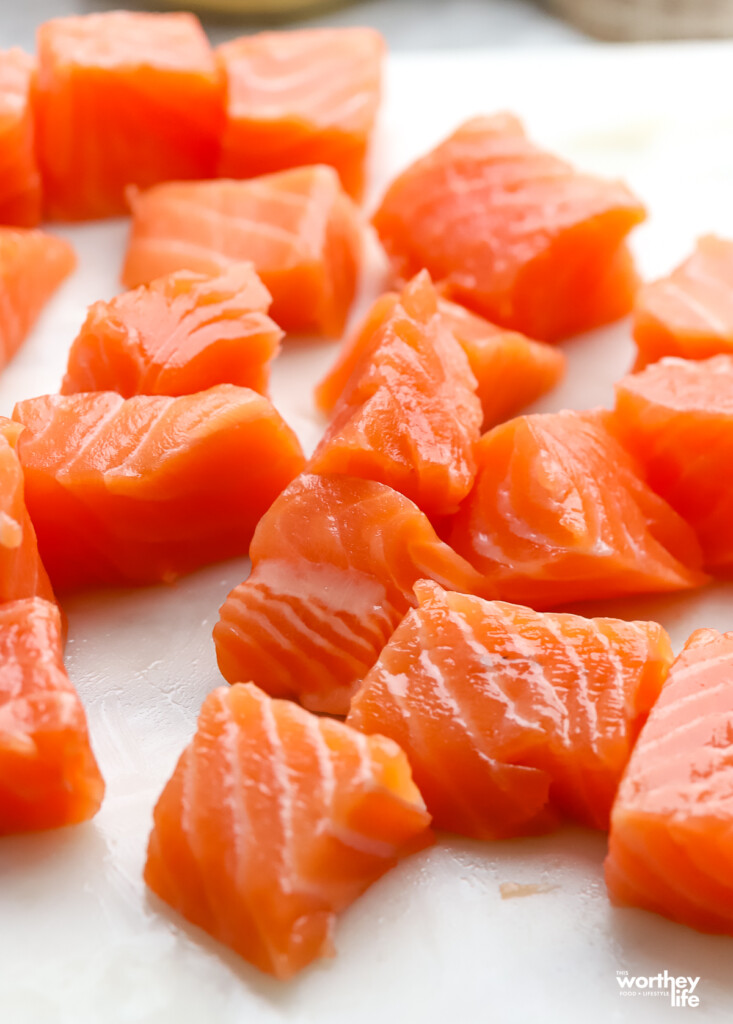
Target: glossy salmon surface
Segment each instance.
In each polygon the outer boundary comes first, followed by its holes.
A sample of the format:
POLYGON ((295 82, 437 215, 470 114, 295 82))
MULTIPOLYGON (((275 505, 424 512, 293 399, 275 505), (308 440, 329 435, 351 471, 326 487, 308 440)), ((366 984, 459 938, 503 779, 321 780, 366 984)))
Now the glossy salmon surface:
POLYGON ((268 393, 270 363, 278 353, 283 332, 267 314, 272 299, 251 264, 234 264, 215 277, 184 271, 171 274, 108 301, 94 302, 70 351, 67 370, 61 389, 62 394, 95 391, 116 391, 124 397, 140 394, 180 396, 225 383, 250 388, 264 394, 268 393))
POLYGON ((145 872, 146 883, 167 903, 263 971, 285 980, 319 957, 335 955, 332 938, 336 916, 404 856, 430 843, 429 816, 411 776, 407 759, 395 743, 382 737, 367 737, 339 722, 312 715, 291 702, 272 700, 251 683, 216 689, 205 701, 194 738, 184 752, 156 807, 145 872))
MULTIPOLYGON (((556 386, 564 375, 566 362, 564 354, 554 347, 532 340, 517 332, 498 327, 462 306, 440 297, 438 301, 438 309, 448 327, 465 352, 476 381, 476 389, 483 411, 482 424, 484 431, 511 417, 556 386)), ((316 405, 324 413, 330 416, 356 367, 372 344, 375 335, 391 317, 399 296, 398 292, 387 292, 377 298, 357 329, 344 341, 333 365, 315 388, 316 405)))
POLYGON ((227 112, 218 171, 221 177, 247 178, 303 165, 328 164, 337 170, 345 190, 358 199, 363 190, 367 152, 380 101, 384 40, 378 32, 361 26, 264 32, 235 39, 218 47, 216 53, 227 84, 227 112))
POLYGON ((26 501, 38 535, 39 549, 54 587, 61 590, 98 585, 130 585, 169 581, 202 565, 245 554, 258 520, 280 492, 303 467, 304 460, 298 440, 266 398, 246 388, 223 385, 187 397, 137 396, 126 400, 112 392, 46 396, 18 403, 13 417, 27 428, 19 437, 18 452, 24 471, 26 501))
POLYGON ((646 368, 643 372, 626 377, 616 387, 616 427, 622 440, 643 465, 650 484, 694 529, 702 546, 705 562, 710 571, 727 574, 733 570, 733 497, 730 486, 730 468, 733 464, 733 355, 720 355, 707 360, 665 359, 646 368))
POLYGON ((36 227, 41 219, 41 180, 34 149, 35 130, 31 100, 31 87, 36 65, 34 58, 18 48, 0 52, 0 224, 30 228, 36 227))
POLYGON ((538 613, 523 607, 448 592, 425 580, 416 585, 419 604, 401 622, 353 700, 346 722, 363 731, 388 735, 403 747, 436 826, 480 839, 496 839, 547 830, 566 818, 597 828, 607 828, 611 804, 638 732, 658 695, 673 657, 668 635, 657 623, 584 618, 569 614, 538 613))
POLYGON ((450 515, 471 489, 475 474, 474 446, 479 438, 483 411, 476 393, 477 384, 465 354, 439 311, 437 297, 427 272, 423 272, 406 286, 387 320, 376 331, 352 373, 334 409, 332 419, 309 464, 309 472, 363 477, 387 484, 411 499, 428 515, 450 515))
POLYGON ((452 546, 482 572, 502 599, 541 608, 577 601, 685 589, 701 585, 707 579, 701 571, 701 551, 691 527, 645 482, 640 467, 613 436, 611 414, 599 409, 591 412, 566 412, 518 417, 485 434, 476 449, 478 471, 474 487, 455 518, 447 536, 452 546))
POLYGON ((422 578, 431 578, 450 588, 477 593, 484 586, 482 577, 440 540, 427 518, 413 503, 393 489, 373 481, 340 476, 326 477, 303 474, 277 499, 259 523, 250 550, 252 574, 226 597, 214 633, 219 669, 230 683, 249 679, 275 697, 296 698, 310 710, 345 715, 351 696, 406 611, 414 604, 413 583, 422 578))
POLYGON ((462 306, 441 298, 439 308, 447 324, 464 350, 477 383, 477 393, 483 409, 483 429, 487 430, 511 418, 555 387, 564 377, 567 361, 565 356, 558 348, 529 338, 519 332, 497 326, 462 306))
POLYGON ((61 617, 56 605, 37 597, 0 603, 0 835, 72 825, 89 819, 99 810, 104 793, 104 784, 91 748, 84 710, 63 666, 61 617))
POLYGON ((19 349, 47 303, 61 284, 76 268, 76 257, 72 246, 65 240, 40 230, 0 227, 0 370, 19 349))
POLYGON ((636 371, 668 355, 689 359, 705 359, 721 353, 733 354, 733 242, 711 235, 700 237, 691 256, 667 276, 643 286, 637 297, 633 317, 633 333, 637 348, 636 371))
POLYGON ((731 760, 729 739, 733 732, 733 634, 703 628, 692 635, 671 670, 660 697, 642 731, 627 768, 612 811, 608 856, 605 867, 609 894, 615 905, 645 908, 704 932, 733 934, 733 829, 733 798, 730 785, 731 760))
POLYGON ((206 182, 162 184, 145 192, 131 192, 133 223, 122 278, 129 289, 183 268, 211 275, 224 272, 233 262, 251 261, 273 298, 271 316, 285 331, 317 331, 333 337, 341 333, 353 299, 361 265, 362 231, 357 209, 342 190, 334 169, 324 166, 297 169, 246 181, 223 180, 206 182))
POLYGON ((77 17, 57 18, 42 24, 37 32, 38 71, 34 101, 38 159, 42 175, 45 213, 52 220, 73 221, 127 214, 126 189, 133 184, 143 189, 162 181, 211 177, 215 172, 224 117, 224 92, 212 50, 197 18, 187 13, 158 14, 124 11, 110 11, 77 17))
POLYGON ((16 450, 19 436, 23 429, 20 424, 0 416, 0 603, 37 596, 52 602, 53 594, 48 577, 39 555, 35 531, 26 507, 24 492, 24 474, 16 450))
POLYGON ((630 311, 639 282, 626 243, 627 234, 646 217, 642 204, 622 182, 602 180, 577 171, 561 159, 538 148, 527 137, 520 121, 508 113, 469 120, 437 147, 402 173, 390 186, 373 220, 397 276, 409 277, 425 267, 437 282, 443 282, 447 297, 463 303, 495 323, 543 341, 554 341, 620 318, 630 311))

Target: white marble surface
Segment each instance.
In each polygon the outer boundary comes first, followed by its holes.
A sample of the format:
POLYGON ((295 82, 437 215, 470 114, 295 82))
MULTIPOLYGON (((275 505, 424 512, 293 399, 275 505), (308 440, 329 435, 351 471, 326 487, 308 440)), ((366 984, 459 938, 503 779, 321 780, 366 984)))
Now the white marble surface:
MULTIPOLYGON (((371 25, 383 32, 392 50, 446 49, 488 47, 532 47, 583 43, 585 38, 531 0, 360 0, 293 23, 299 25, 371 25)), ((161 5, 139 0, 0 0, 0 49, 14 44, 32 49, 36 26, 45 19, 62 15, 123 7, 135 9, 153 9, 161 5)), ((260 27, 264 24, 233 18, 224 19, 204 17, 206 27, 215 43, 260 27)))

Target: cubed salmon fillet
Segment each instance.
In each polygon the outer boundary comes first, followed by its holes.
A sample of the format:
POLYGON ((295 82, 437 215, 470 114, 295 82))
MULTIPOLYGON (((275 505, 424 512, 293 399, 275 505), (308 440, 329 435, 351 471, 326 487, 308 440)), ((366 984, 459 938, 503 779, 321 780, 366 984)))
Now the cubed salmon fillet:
POLYGON ((211 47, 196 17, 185 13, 154 14, 138 12, 111 11, 78 17, 57 18, 41 25, 37 33, 38 73, 35 94, 37 149, 43 181, 45 212, 51 219, 73 221, 119 215, 127 212, 126 189, 130 184, 145 188, 161 181, 212 177, 215 172, 224 117, 224 90, 211 47))
POLYGON ((479 438, 482 416, 475 380, 465 354, 439 311, 437 297, 427 272, 422 272, 408 285, 358 361, 334 409, 332 421, 309 463, 309 472, 363 477, 385 483, 409 497, 428 515, 450 515, 471 489, 475 474, 474 447, 479 438))
POLYGON ((472 371, 477 381, 477 393, 483 409, 483 429, 487 430, 510 418, 554 388, 565 374, 566 358, 560 350, 545 343, 533 340, 518 332, 499 327, 455 303, 442 298, 439 307, 444 319, 465 351, 472 371))
POLYGON ((667 682, 640 735, 622 781, 612 811, 608 855, 605 867, 609 894, 615 905, 645 908, 705 932, 733 934, 733 796, 730 785, 733 726, 733 633, 720 634, 710 628, 695 631, 672 667, 667 682))
POLYGON ((253 566, 251 576, 228 595, 214 631, 219 669, 230 683, 249 679, 275 697, 296 698, 311 710, 345 715, 351 696, 408 608, 414 604, 413 584, 425 576, 451 589, 481 593, 483 578, 439 539, 427 518, 411 501, 389 487, 373 481, 341 476, 325 477, 303 474, 277 499, 258 525, 250 551, 253 566))
POLYGON ((454 548, 486 576, 501 599, 543 608, 576 601, 624 596, 638 593, 676 591, 700 585, 707 579, 700 570, 701 554, 695 535, 686 522, 646 484, 640 468, 610 432, 611 414, 597 410, 583 413, 566 412, 518 417, 484 435, 476 449, 478 472, 474 487, 455 518, 447 537, 454 548))
POLYGON ((389 291, 379 296, 372 304, 353 332, 345 339, 339 349, 337 357, 330 369, 314 390, 314 396, 317 407, 322 413, 330 418, 355 370, 373 345, 375 337, 382 331, 392 318, 400 300, 400 292, 389 291))
POLYGON ((607 828, 611 806, 623 771, 639 731, 659 693, 673 656, 668 636, 659 624, 536 612, 527 608, 444 591, 434 583, 422 581, 415 585, 419 603, 399 625, 353 700, 346 723, 368 733, 381 733, 397 741, 406 752, 418 784, 437 827, 481 839, 503 838, 547 830, 566 818, 597 828, 607 828))
POLYGON ((0 224, 30 228, 36 227, 41 220, 41 180, 34 149, 34 122, 31 101, 31 87, 36 65, 34 58, 17 48, 0 52, 0 224))
POLYGON ((127 585, 169 581, 204 564, 246 554, 256 523, 277 495, 303 467, 304 460, 298 440, 267 399, 248 389, 222 385, 187 397, 137 396, 126 400, 112 392, 44 396, 18 403, 13 417, 27 428, 18 439, 18 453, 24 470, 26 502, 38 536, 39 549, 53 584, 58 590, 97 585, 127 585))
POLYGON ((644 207, 622 182, 604 180, 580 173, 564 161, 538 148, 528 139, 520 122, 508 113, 468 121, 430 153, 414 163, 391 184, 373 220, 397 275, 408 278, 424 267, 444 286, 446 297, 465 304, 497 324, 551 342, 614 320, 630 312, 638 281, 625 241, 631 229, 645 218, 644 207))
MULTIPOLYGON (((516 414, 557 385, 564 375, 566 362, 564 354, 554 347, 532 340, 517 332, 498 327, 461 306, 441 297, 438 302, 439 312, 466 354, 477 385, 476 390, 483 409, 483 430, 488 429, 516 414)), ((388 292, 378 297, 356 330, 345 340, 332 367, 315 389, 316 404, 324 414, 331 415, 353 372, 373 342, 374 336, 391 317, 400 293, 388 292)))
POLYGON ((186 269, 213 275, 224 271, 234 262, 251 261, 274 299, 270 315, 286 331, 314 331, 336 336, 341 333, 354 295, 361 265, 362 232, 357 209, 342 190, 336 172, 326 165, 292 170, 246 181, 223 180, 193 183, 172 182, 131 196, 133 224, 122 277, 125 285, 131 288, 178 270, 186 269))
POLYGON ((733 354, 733 242, 710 235, 699 239, 693 254, 667 276, 643 286, 636 299, 633 320, 633 334, 637 347, 636 371, 667 356, 676 356, 688 359, 705 359, 721 353, 733 354))
POLYGON ((184 916, 262 970, 285 980, 319 957, 334 955, 332 937, 336 916, 403 857, 431 843, 430 817, 413 781, 405 754, 390 739, 365 736, 339 722, 312 715, 290 702, 272 700, 251 683, 216 689, 205 701, 194 738, 184 752, 156 807, 144 878, 154 892, 184 916))
POLYGON ((272 299, 251 264, 233 264, 215 277, 184 271, 171 274, 105 302, 100 300, 91 306, 82 329, 72 345, 61 392, 65 394, 94 391, 116 391, 124 397, 140 394, 177 396, 201 391, 226 382, 267 394, 270 363, 278 352, 283 331, 266 315, 272 299))
POLYGON ((104 784, 91 748, 84 709, 63 667, 61 616, 56 605, 37 597, 0 603, 0 835, 45 829, 79 823, 92 817, 100 807, 104 792, 104 784))
POLYGON ((382 65, 385 46, 382 36, 371 28, 345 27, 266 32, 242 37, 219 46, 216 53, 227 84, 227 113, 218 172, 221 177, 246 178, 304 165, 327 164, 338 170, 344 188, 357 199, 363 191, 367 150, 380 101, 382 65))
POLYGON ((21 425, 4 417, 0 417, 0 603, 37 596, 52 602, 53 594, 48 577, 39 555, 35 531, 26 507, 24 492, 24 475, 16 450, 18 438, 23 429, 21 425))
POLYGON ((50 298, 76 266, 76 257, 72 246, 65 240, 38 230, 0 227, 0 370, 20 347, 50 298))
POLYGON ((650 484, 694 529, 700 541, 707 567, 712 571, 727 574, 733 569, 733 497, 729 477, 733 463, 733 355, 720 355, 707 360, 698 361, 669 358, 649 366, 642 372, 624 378, 616 387, 616 424, 619 435, 643 466, 650 484))

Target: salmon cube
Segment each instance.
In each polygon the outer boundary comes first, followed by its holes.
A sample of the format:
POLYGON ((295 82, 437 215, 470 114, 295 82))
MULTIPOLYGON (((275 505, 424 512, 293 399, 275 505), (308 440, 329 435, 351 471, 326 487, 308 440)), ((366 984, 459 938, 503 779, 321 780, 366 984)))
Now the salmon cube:
POLYGON ((34 130, 31 103, 31 86, 35 68, 35 60, 19 48, 0 53, 0 224, 34 228, 41 220, 41 180, 34 153, 34 130))
POLYGON ((365 159, 380 100, 382 61, 385 43, 379 33, 369 28, 350 27, 262 33, 237 39, 219 47, 216 53, 227 82, 227 112, 219 168, 220 176, 239 178, 250 177, 303 165, 325 163, 337 169, 345 189, 357 198, 363 190, 365 159))
POLYGON ((661 689, 673 657, 669 637, 659 624, 534 611, 526 607, 446 591, 434 582, 420 581, 415 586, 418 603, 399 624, 353 700, 346 723, 367 733, 388 736, 405 750, 426 804, 438 827, 478 839, 496 839, 549 831, 564 819, 596 828, 607 829, 613 798, 637 737, 661 689))
POLYGON ((122 294, 107 302, 94 302, 70 351, 67 371, 61 387, 61 394, 96 391, 115 391, 127 398, 137 394, 180 395, 201 391, 224 382, 268 394, 270 364, 278 352, 283 331, 267 316, 271 298, 250 263, 233 264, 226 272, 215 277, 182 271, 157 279, 150 284, 122 294))
POLYGON ((719 354, 733 354, 733 242, 713 235, 700 237, 692 254, 668 275, 643 286, 634 305, 633 334, 638 352, 634 369, 639 370, 665 357, 672 356, 695 360, 703 360, 719 354))
POLYGON ((13 418, 26 427, 18 440, 18 453, 25 475, 25 497, 37 534, 40 553, 53 585, 61 590, 98 585, 125 585, 167 582, 208 563, 246 554, 257 522, 282 489, 303 469, 304 459, 297 438, 266 398, 247 388, 221 385, 193 395, 122 397, 114 391, 44 396, 17 403, 13 418))
POLYGON ((705 932, 733 935, 733 804, 730 782, 731 761, 730 738, 733 733, 733 632, 721 634, 711 628, 694 631, 675 663, 640 735, 620 785, 612 812, 605 872, 609 895, 614 905, 639 907, 705 932))
POLYGON ((482 412, 468 358, 439 311, 438 298, 425 270, 405 287, 390 317, 375 334, 354 369, 336 405, 330 425, 310 461, 309 472, 325 475, 339 474, 376 480, 406 495, 429 517, 454 514, 472 487, 476 469, 473 450, 479 440, 482 412))
POLYGON ((416 602, 412 587, 422 578, 438 580, 444 587, 470 593, 483 593, 484 578, 440 539, 426 515, 410 500, 388 486, 375 481, 339 475, 327 476, 302 473, 276 500, 259 522, 250 549, 252 572, 224 601, 214 633, 219 668, 229 683, 249 679, 273 696, 297 700, 311 711, 346 715, 351 698, 404 614, 416 602))
POLYGON ((47 574, 40 559, 35 532, 25 503, 24 492, 24 476, 16 451, 19 436, 23 429, 21 425, 4 417, 0 417, 0 604, 15 600, 37 596, 52 601, 53 595, 47 574))
POLYGON ((474 486, 445 535, 456 550, 486 577, 500 599, 541 609, 584 600, 609 599, 633 594, 672 592, 702 585, 708 579, 701 570, 702 554, 693 530, 647 483, 640 467, 614 436, 612 414, 600 409, 583 412, 568 411, 520 416, 485 433, 475 449, 477 472, 474 486))
POLYGON ((729 576, 733 567, 733 493, 728 479, 733 462, 733 355, 722 354, 705 360, 666 358, 622 379, 616 386, 615 429, 625 445, 639 461, 651 486, 694 530, 701 544, 706 567, 714 574, 729 576))
POLYGON ((341 333, 355 292, 361 261, 362 230, 356 207, 342 189, 336 172, 329 166, 299 168, 246 181, 229 180, 167 183, 132 196, 133 225, 122 277, 125 287, 132 288, 169 273, 184 269, 212 275, 223 272, 233 263, 250 260, 272 297, 271 317, 286 331, 315 331, 337 336, 341 333))
POLYGON ((272 700, 251 683, 212 691, 204 703, 195 736, 185 749, 156 806, 144 877, 149 887, 175 910, 264 972, 286 980, 319 957, 334 956, 333 935, 336 918, 372 884, 406 856, 432 843, 429 815, 413 781, 407 759, 396 744, 382 737, 367 737, 339 722, 310 714, 289 701, 272 700))
POLYGON ((102 802, 105 786, 91 747, 84 708, 63 666, 63 623, 57 605, 38 597, 0 603, 0 836, 76 824, 88 820, 96 814, 102 802))
POLYGON ((67 241, 37 229, 13 228, 0 228, 0 368, 5 365, 20 347, 46 304, 63 281, 76 267, 76 258, 73 248, 67 241))
POLYGON ((37 148, 43 181, 46 214, 52 219, 73 221, 127 213, 126 186, 133 184, 144 188, 163 180, 211 177, 215 172, 223 115, 223 87, 212 50, 197 19, 191 14, 151 14, 117 11, 86 16, 57 19, 42 24, 38 33, 38 74, 36 94, 37 148))
MULTIPOLYGON (((477 384, 477 393, 483 409, 483 430, 488 429, 510 418, 557 385, 564 375, 566 360, 564 354, 556 347, 530 339, 520 333, 501 328, 451 301, 441 298, 437 305, 444 322, 464 351, 477 384)), ((357 366, 371 346, 375 335, 381 330, 393 315, 399 299, 398 293, 388 291, 377 298, 356 331, 345 340, 332 367, 316 387, 313 397, 320 411, 330 416, 357 366)))
POLYGON ((396 273, 406 279, 425 267, 443 285, 445 296, 467 306, 497 324, 548 343, 614 321, 630 312, 639 282, 625 238, 645 216, 644 206, 622 182, 606 180, 579 172, 563 160, 537 147, 526 135, 522 124, 510 114, 468 120, 432 151, 403 172, 390 186, 373 221, 396 273))

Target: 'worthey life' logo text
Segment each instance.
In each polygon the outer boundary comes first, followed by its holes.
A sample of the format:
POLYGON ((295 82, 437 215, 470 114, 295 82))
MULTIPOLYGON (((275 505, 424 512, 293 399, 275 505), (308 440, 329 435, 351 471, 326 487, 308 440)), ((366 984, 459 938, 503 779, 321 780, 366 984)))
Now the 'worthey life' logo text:
POLYGON ((663 973, 651 976, 631 976, 628 971, 618 971, 616 979, 620 989, 620 994, 628 997, 644 996, 669 997, 671 1007, 687 1007, 694 1008, 700 1005, 700 997, 695 991, 700 981, 700 977, 695 978, 670 974, 665 968, 663 973))

